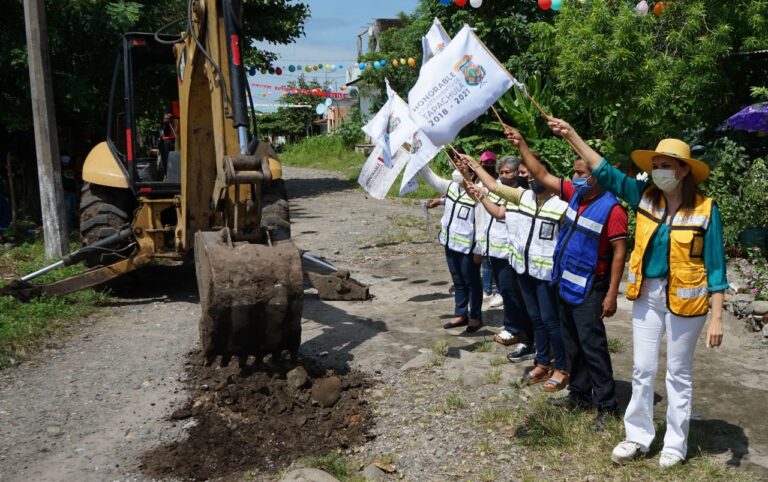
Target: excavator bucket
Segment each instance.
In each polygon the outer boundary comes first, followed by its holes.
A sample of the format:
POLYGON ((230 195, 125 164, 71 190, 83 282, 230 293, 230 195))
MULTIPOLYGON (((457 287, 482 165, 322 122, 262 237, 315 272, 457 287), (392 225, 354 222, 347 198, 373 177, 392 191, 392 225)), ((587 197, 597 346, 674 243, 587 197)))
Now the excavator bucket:
POLYGON ((301 317, 303 305, 303 285, 300 252, 291 241, 283 241, 270 246, 232 241, 228 229, 216 232, 198 232, 195 236, 195 260, 201 307, 199 327, 203 355, 208 366, 221 356, 221 366, 226 366, 234 355, 242 368, 250 355, 259 363, 267 353, 278 359, 284 350, 289 350, 292 359, 296 358, 301 339, 301 317))

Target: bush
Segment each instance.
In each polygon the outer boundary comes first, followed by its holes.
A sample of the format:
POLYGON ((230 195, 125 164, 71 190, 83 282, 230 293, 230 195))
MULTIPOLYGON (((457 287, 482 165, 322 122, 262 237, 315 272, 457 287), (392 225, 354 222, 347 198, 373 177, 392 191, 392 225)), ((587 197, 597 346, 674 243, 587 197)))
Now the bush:
POLYGON ((344 146, 351 149, 357 144, 364 140, 364 132, 361 130, 365 123, 364 124, 359 107, 355 107, 350 110, 348 117, 344 118, 339 126, 334 129, 332 136, 340 139, 344 146))
POLYGON ((739 237, 742 232, 751 227, 768 226, 768 196, 764 193, 768 192, 768 167, 764 159, 758 158, 750 161, 743 147, 727 139, 722 139, 713 144, 706 157, 714 167, 711 172, 710 178, 703 186, 703 190, 717 202, 723 219, 724 240, 727 245, 739 245, 739 237))

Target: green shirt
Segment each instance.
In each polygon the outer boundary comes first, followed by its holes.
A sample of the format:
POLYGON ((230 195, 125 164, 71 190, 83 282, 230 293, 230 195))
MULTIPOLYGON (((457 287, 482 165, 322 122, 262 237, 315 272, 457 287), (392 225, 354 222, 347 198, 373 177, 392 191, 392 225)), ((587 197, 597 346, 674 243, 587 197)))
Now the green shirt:
MULTIPOLYGON (((707 273, 708 287, 710 292, 722 291, 728 288, 726 273, 726 264, 722 230, 722 221, 717 205, 713 202, 710 222, 704 237, 704 261, 707 273)), ((613 193, 629 204, 636 211, 643 193, 649 185, 649 181, 643 181, 632 178, 610 165, 604 158, 601 163, 592 173, 599 184, 602 188, 613 193)), ((646 278, 666 278, 669 271, 669 243, 670 227, 665 223, 661 223, 651 239, 643 257, 642 273, 646 278)))

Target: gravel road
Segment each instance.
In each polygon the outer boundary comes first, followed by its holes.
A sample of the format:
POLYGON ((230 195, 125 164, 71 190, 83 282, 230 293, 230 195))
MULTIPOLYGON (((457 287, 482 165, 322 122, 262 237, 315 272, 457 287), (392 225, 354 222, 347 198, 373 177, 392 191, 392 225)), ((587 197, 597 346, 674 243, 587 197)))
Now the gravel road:
MULTIPOLYGON (((291 203, 294 241, 298 246, 350 270, 355 278, 371 285, 371 302, 322 302, 311 289, 306 293, 301 354, 340 370, 359 369, 380 382, 367 393, 376 407, 376 440, 347 452, 362 464, 376 456, 398 454, 397 475, 409 480, 440 480, 476 478, 500 463, 509 463, 518 449, 504 435, 494 439, 504 444, 493 458, 479 448, 489 436, 461 425, 464 418, 447 413, 432 418, 425 408, 443 402, 446 388, 453 385, 474 413, 502 403, 524 403, 528 395, 510 392, 509 382, 520 376, 523 366, 493 363, 509 349, 494 346, 490 352, 471 350, 498 330, 501 320, 499 309, 487 311, 486 328, 470 338, 438 328, 453 309, 450 280, 440 248, 434 241, 439 212, 425 220, 417 202, 402 200, 375 201, 332 173, 306 169, 286 168, 291 203), (442 341, 453 347, 447 363, 429 368, 432 347, 442 341), (463 459, 455 457, 456 448, 465 448, 463 459)), ((184 424, 170 422, 169 415, 184 403, 188 395, 184 389, 185 365, 194 361, 186 356, 196 347, 199 306, 192 267, 155 265, 127 279, 115 289, 115 300, 21 366, 0 372, 0 481, 76 481, 147 480, 138 468, 138 461, 145 452, 185 436, 184 424)), ((693 431, 725 427, 738 434, 710 450, 723 459, 768 476, 768 418, 765 411, 768 348, 757 336, 745 333, 740 322, 726 318, 726 344, 720 351, 697 350, 693 431)), ((631 325, 628 301, 621 299, 618 313, 608 325, 609 336, 623 339, 624 352, 614 356, 615 372, 625 404, 631 373, 631 325)), ((657 392, 664 395, 663 372, 659 374, 657 392)), ((657 405, 657 414, 663 413, 665 400, 657 405)), ((255 478, 267 480, 274 477, 263 473, 255 478)))

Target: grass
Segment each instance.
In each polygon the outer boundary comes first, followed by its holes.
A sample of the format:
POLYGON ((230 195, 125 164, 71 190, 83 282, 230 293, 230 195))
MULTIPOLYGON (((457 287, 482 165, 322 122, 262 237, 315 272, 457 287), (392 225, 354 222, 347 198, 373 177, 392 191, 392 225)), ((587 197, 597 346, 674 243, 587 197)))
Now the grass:
POLYGON ((607 346, 609 353, 614 354, 620 353, 624 351, 624 342, 620 338, 614 337, 609 337, 607 340, 607 346))
MULTIPOLYGON (((345 147, 340 139, 333 136, 321 135, 307 138, 297 143, 289 145, 280 155, 281 161, 287 166, 312 168, 342 173, 350 182, 355 182, 366 159, 364 155, 345 147)), ((421 183, 418 189, 404 196, 399 196, 402 174, 400 174, 389 191, 388 197, 399 197, 413 199, 431 199, 440 195, 430 187, 421 183)))
MULTIPOLYGON (((612 448, 623 439, 621 422, 619 418, 611 421, 606 431, 597 432, 592 428, 593 412, 571 411, 553 407, 546 402, 547 397, 541 396, 518 408, 509 419, 499 418, 504 425, 514 429, 516 442, 527 447, 530 452, 530 457, 547 470, 547 478, 554 480, 583 480, 588 477, 594 480, 644 480, 751 481, 758 480, 754 474, 727 466, 702 450, 696 450, 695 440, 705 434, 698 435, 692 431, 689 458, 685 464, 665 472, 658 467, 658 455, 664 435, 664 420, 658 420, 656 442, 651 448, 651 456, 623 466, 616 466, 610 463, 609 459, 612 448)), ((492 413, 485 413, 478 421, 486 427, 492 419, 492 413)))
POLYGON ((489 362, 492 367, 498 367, 505 364, 507 360, 503 357, 494 357, 489 362))
MULTIPOLYGON (((14 365, 24 358, 30 353, 44 345, 48 339, 70 323, 95 311, 99 305, 106 301, 108 295, 92 290, 86 290, 60 297, 42 297, 23 303, 9 296, 0 296, 0 369, 14 365)), ((48 265, 51 261, 45 259, 42 239, 38 238, 25 241, 12 249, 0 251, 0 272, 5 276, 20 276, 34 271, 48 265)), ((75 265, 59 269, 35 279, 35 283, 45 283, 54 281, 83 272, 82 266, 75 265)), ((69 247, 72 252, 80 246, 74 240, 69 247)))
POLYGON ((461 398, 455 394, 449 394, 445 400, 446 406, 449 410, 456 410, 463 409, 467 408, 468 404, 461 398))
POLYGON ((357 179, 360 169, 367 158, 363 155, 345 147, 339 138, 331 136, 312 136, 294 144, 289 145, 280 155, 280 160, 288 166, 312 168, 338 172, 343 173, 348 180, 353 181, 357 179))
POLYGON ((470 352, 485 353, 494 351, 494 342, 485 338, 483 341, 479 341, 465 347, 463 349, 470 352))
POLYGON ((358 476, 352 474, 353 470, 350 466, 346 458, 338 451, 333 451, 326 454, 317 456, 307 457, 300 460, 297 465, 309 468, 315 468, 326 472, 342 481, 351 481, 362 480, 358 476))
POLYGON ((496 367, 492 369, 487 373, 486 377, 487 381, 491 384, 497 384, 501 382, 502 377, 502 373, 501 368, 496 367))

